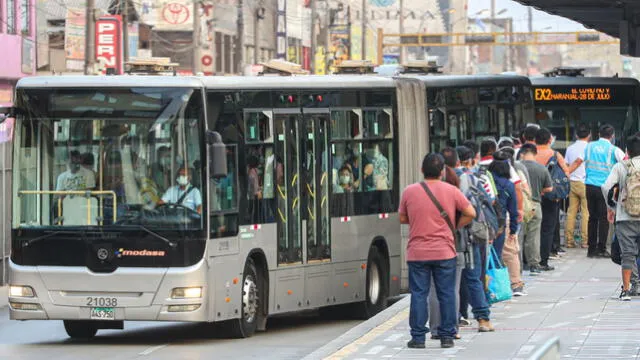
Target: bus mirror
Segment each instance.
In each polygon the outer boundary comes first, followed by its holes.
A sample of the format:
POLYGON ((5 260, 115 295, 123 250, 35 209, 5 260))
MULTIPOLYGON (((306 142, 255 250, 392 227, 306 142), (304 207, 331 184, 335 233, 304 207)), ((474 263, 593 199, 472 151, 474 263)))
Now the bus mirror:
POLYGON ((207 131, 207 142, 209 150, 209 158, 210 176, 213 178, 223 178, 227 176, 227 160, 226 147, 222 140, 221 135, 217 132, 211 131, 207 131))

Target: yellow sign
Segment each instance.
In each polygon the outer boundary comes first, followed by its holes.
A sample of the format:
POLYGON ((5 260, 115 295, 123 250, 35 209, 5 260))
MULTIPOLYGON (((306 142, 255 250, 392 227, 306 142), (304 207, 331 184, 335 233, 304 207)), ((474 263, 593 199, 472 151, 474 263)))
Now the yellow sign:
POLYGON ((612 99, 611 88, 605 87, 599 88, 572 88, 567 92, 562 92, 548 88, 537 88, 534 93, 535 101, 609 101, 612 99))
POLYGON ((326 73, 326 63, 325 58, 326 56, 324 47, 320 46, 319 45, 316 49, 314 56, 314 65, 315 74, 318 75, 325 75, 326 73))

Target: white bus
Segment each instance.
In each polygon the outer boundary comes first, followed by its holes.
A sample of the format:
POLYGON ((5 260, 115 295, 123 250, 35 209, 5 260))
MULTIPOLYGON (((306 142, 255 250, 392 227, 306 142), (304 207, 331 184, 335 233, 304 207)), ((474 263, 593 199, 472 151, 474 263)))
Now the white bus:
POLYGON ((388 297, 399 293, 401 277, 401 230, 397 214, 400 190, 420 177, 418 163, 427 150, 428 135, 423 84, 410 78, 397 85, 393 79, 370 76, 224 77, 57 76, 24 78, 17 85, 15 107, 16 127, 13 142, 12 231, 10 267, 10 317, 17 320, 62 320, 69 337, 92 338, 99 329, 122 329, 124 321, 226 322, 232 335, 245 338, 264 328, 269 315, 328 306, 368 318, 384 308, 388 297), (399 101, 409 120, 399 119, 399 101))

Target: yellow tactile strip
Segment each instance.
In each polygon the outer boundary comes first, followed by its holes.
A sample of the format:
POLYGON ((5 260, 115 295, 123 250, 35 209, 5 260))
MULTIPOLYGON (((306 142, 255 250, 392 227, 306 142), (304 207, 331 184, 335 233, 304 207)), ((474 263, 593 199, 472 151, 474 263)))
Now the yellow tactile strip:
POLYGON ((337 351, 329 356, 324 358, 324 360, 340 360, 354 353, 362 346, 366 345, 380 335, 395 327, 395 326, 409 317, 409 307, 400 312, 390 319, 371 330, 350 344, 337 351))

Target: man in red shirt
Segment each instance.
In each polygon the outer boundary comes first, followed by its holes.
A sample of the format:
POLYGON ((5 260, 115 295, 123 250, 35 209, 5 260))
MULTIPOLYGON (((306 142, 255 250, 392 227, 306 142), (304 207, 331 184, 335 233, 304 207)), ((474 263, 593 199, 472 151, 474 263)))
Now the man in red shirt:
POLYGON ((458 309, 455 304, 456 264, 456 249, 454 233, 454 227, 461 228, 470 223, 476 215, 474 208, 459 189, 440 180, 444 175, 444 159, 440 154, 430 153, 425 156, 422 166, 425 181, 408 186, 403 192, 399 210, 401 224, 409 224, 410 232, 407 247, 407 260, 409 272, 409 284, 411 295, 410 315, 409 319, 412 339, 407 345, 411 348, 424 348, 425 336, 428 331, 426 324, 428 320, 428 306, 427 301, 432 276, 434 281, 440 307, 440 316, 441 320, 438 332, 443 349, 455 346, 453 341, 456 331, 458 309), (460 217, 456 220, 456 213, 460 213, 460 217))

